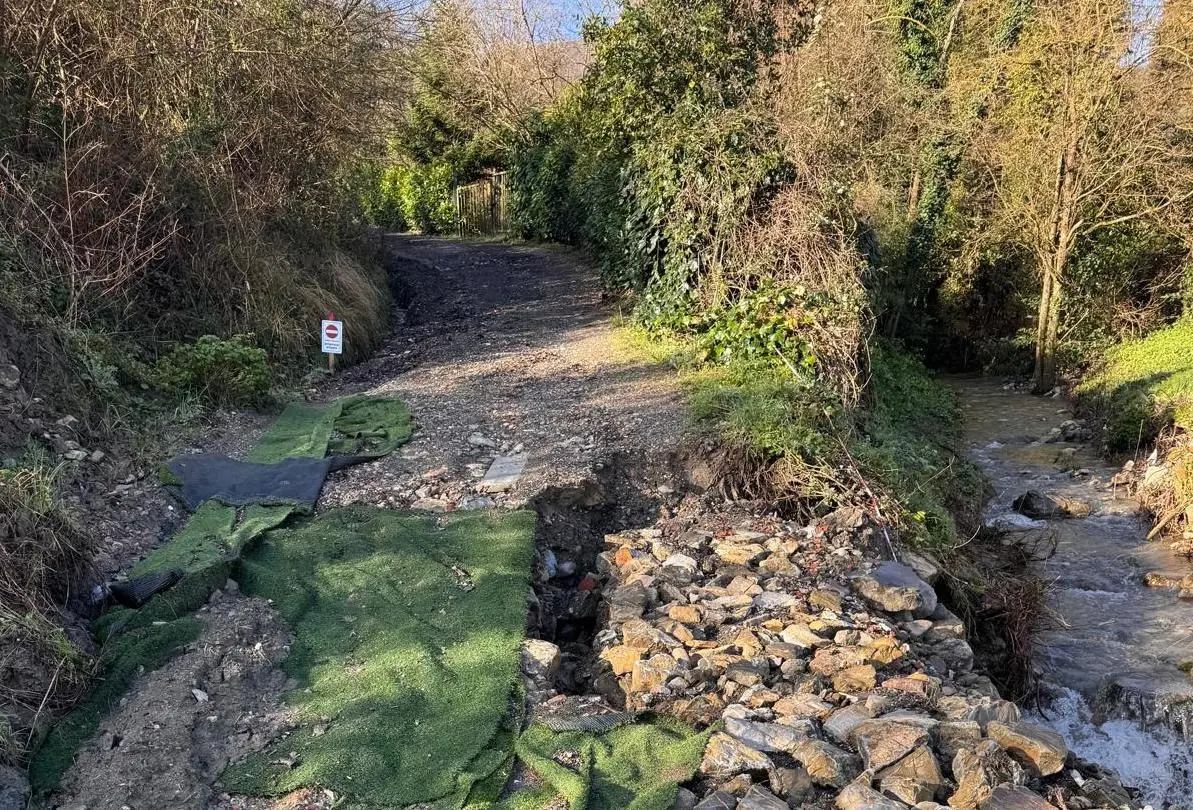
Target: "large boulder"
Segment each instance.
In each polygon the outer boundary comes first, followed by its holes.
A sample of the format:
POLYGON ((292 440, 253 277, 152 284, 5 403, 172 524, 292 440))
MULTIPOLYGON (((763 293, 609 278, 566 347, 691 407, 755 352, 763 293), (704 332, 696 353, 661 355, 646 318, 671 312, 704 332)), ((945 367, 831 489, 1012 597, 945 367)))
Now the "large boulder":
POLYGON ((1023 786, 1001 785, 993 790, 989 798, 981 804, 980 810, 1054 810, 1054 806, 1023 786))
POLYGON ((867 601, 876 607, 888 612, 897 613, 905 612, 913 614, 915 618, 926 618, 932 615, 938 604, 937 596, 932 586, 920 578, 911 567, 894 561, 883 561, 870 572, 856 577, 852 581, 853 589, 867 601))
POLYGON ((736 810, 788 810, 788 804, 769 791, 759 786, 752 786, 737 805, 736 810))
POLYGON ((866 768, 877 771, 893 764, 927 741, 930 734, 922 728, 883 719, 866 720, 854 730, 853 740, 866 768))
POLYGON ((957 788, 948 800, 949 806, 961 810, 977 810, 992 796, 995 787, 1003 784, 1020 785, 1025 781, 1025 775, 1021 767, 1004 752, 995 740, 984 740, 976 746, 960 750, 954 759, 952 769, 957 788))
POLYGON ((718 732, 711 737, 706 746, 700 768, 701 772, 715 777, 728 778, 744 773, 768 773, 775 767, 769 757, 727 734, 718 732))
POLYGON ((861 779, 849 785, 838 794, 835 801, 835 805, 838 810, 906 810, 909 806, 902 802, 885 796, 874 790, 861 779))
POLYGON ((987 735, 1001 745, 1007 752, 1036 776, 1048 776, 1059 772, 1063 769, 1068 753, 1068 748, 1060 734, 1026 722, 1005 723, 993 721, 987 724, 987 735))
POLYGON ((780 752, 789 753, 808 738, 807 734, 795 727, 783 724, 759 722, 730 717, 725 720, 725 732, 755 750, 771 753, 780 752))
POLYGON ((897 798, 910 804, 915 804, 932 800, 945 789, 947 783, 935 755, 927 745, 921 745, 897 762, 877 774, 878 784, 883 793, 897 798))
POLYGON ((810 739, 801 743, 792 750, 791 754, 796 761, 803 765, 814 784, 824 787, 840 788, 850 783, 860 773, 861 767, 857 757, 827 742, 810 739))
POLYGON ((1027 517, 1038 520, 1044 520, 1087 517, 1091 513, 1092 509, 1089 504, 1070 498, 1049 495, 1032 489, 1016 498, 1012 505, 1014 510, 1027 517))

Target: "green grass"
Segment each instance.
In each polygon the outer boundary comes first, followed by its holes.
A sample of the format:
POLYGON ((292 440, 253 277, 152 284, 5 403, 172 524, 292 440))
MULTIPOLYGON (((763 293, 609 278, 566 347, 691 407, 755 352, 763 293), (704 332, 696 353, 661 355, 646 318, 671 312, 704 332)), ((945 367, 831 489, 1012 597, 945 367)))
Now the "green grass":
POLYGON ((501 729, 518 672, 518 648, 523 635, 535 520, 531 512, 473 514, 449 519, 441 527, 431 518, 355 505, 269 534, 243 557, 241 579, 245 592, 270 598, 295 632, 295 644, 283 667, 300 685, 286 697, 297 711, 299 730, 229 771, 222 777, 226 790, 253 795, 277 795, 307 785, 322 785, 366 805, 388 807, 435 801, 459 808, 476 780, 482 780, 508 760, 510 741, 501 741, 501 729), (276 763, 293 750, 303 758, 295 768, 276 763), (326 731, 316 736, 314 726, 325 723, 326 731))
POLYGON ((957 540, 956 517, 968 524, 977 522, 983 486, 981 474, 962 454, 961 416, 953 393, 936 381, 920 361, 890 346, 880 346, 873 349, 869 404, 860 415, 860 431, 851 446, 864 471, 876 478, 887 491, 895 494, 904 518, 904 540, 939 551, 947 551, 957 540))
POLYGON ((893 346, 875 346, 872 352, 872 376, 861 405, 847 409, 826 384, 809 375, 797 375, 783 364, 744 360, 718 364, 691 364, 680 373, 694 420, 712 425, 728 444, 747 448, 759 457, 784 462, 777 467, 778 484, 790 492, 771 494, 774 498, 799 497, 821 512, 857 500, 860 486, 872 488, 888 517, 897 522, 904 542, 943 551, 956 544, 956 515, 972 520, 981 494, 981 474, 961 456, 960 416, 952 393, 938 383, 920 362, 893 346))
POLYGON ((1093 413, 1103 425, 1105 446, 1112 451, 1132 450, 1153 440, 1164 427, 1174 424, 1187 430, 1193 427, 1193 319, 1187 319, 1138 340, 1124 343, 1109 349, 1099 369, 1078 386, 1077 392, 1081 403, 1093 413))
POLYGON ((613 345, 618 352, 626 360, 680 366, 687 362, 692 348, 679 339, 669 334, 652 331, 622 315, 614 317, 613 345))
POLYGON ((742 444, 774 456, 795 454, 810 460, 833 452, 837 445, 834 439, 833 417, 840 411, 840 405, 811 377, 797 377, 786 368, 754 361, 735 361, 730 363, 701 365, 683 373, 681 382, 687 392, 692 416, 695 420, 715 423, 724 438, 733 444, 742 444))

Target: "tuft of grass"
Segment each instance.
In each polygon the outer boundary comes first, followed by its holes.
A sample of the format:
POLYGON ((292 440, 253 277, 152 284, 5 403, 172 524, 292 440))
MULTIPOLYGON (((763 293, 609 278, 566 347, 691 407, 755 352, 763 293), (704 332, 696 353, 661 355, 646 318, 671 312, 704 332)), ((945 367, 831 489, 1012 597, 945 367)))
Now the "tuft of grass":
POLYGON ((688 393, 692 415, 695 420, 714 422, 728 443, 744 445, 769 456, 797 455, 807 460, 822 457, 835 450, 833 418, 839 406, 810 376, 795 376, 787 369, 756 361, 735 361, 725 364, 709 364, 698 367, 684 374, 682 382, 688 393))
POLYGON ((614 319, 613 344, 619 354, 627 360, 635 362, 647 362, 679 368, 690 363, 691 347, 673 335, 659 330, 650 330, 639 323, 619 314, 614 319))
POLYGON ((1108 450, 1115 451, 1132 450, 1152 442, 1166 427, 1174 425, 1186 430, 1193 428, 1193 319, 1186 319, 1139 340, 1123 343, 1110 349, 1096 372, 1078 386, 1077 391, 1080 401, 1103 425, 1103 440, 1108 450))

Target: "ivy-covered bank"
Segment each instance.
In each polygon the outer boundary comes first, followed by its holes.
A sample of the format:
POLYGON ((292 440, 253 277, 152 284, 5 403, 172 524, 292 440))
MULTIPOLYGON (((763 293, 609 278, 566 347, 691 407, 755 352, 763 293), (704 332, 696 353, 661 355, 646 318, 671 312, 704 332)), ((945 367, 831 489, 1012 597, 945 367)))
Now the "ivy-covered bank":
MULTIPOLYGON (((947 549, 956 537, 955 515, 970 519, 981 488, 973 471, 959 458, 955 404, 898 337, 875 340, 880 323, 891 319, 893 259, 880 254, 876 234, 857 218, 848 177, 833 144, 792 141, 796 91, 807 90, 827 104, 832 93, 812 88, 790 62, 817 47, 814 18, 773 5, 653 0, 624 9, 616 24, 591 23, 584 33, 593 56, 586 78, 533 120, 511 158, 512 224, 522 238, 574 244, 600 261, 607 287, 626 294, 643 344, 665 345, 683 368, 696 417, 716 425, 728 445, 719 469, 724 486, 738 495, 767 498, 804 515, 855 502, 879 513, 909 541, 947 549)), ((819 127, 827 109, 803 114, 800 126, 819 127)), ((924 191, 926 210, 939 211, 944 203, 924 191)), ((899 71, 911 78, 919 63, 908 56, 899 71)), ((906 234, 909 244, 929 236, 906 234)), ((934 80, 916 76, 916 87, 934 80)))

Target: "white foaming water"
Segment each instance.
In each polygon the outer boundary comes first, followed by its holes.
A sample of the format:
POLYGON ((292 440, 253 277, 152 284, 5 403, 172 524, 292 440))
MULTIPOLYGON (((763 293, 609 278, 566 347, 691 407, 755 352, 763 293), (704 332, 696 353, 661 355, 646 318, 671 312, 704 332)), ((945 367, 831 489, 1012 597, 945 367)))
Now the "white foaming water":
POLYGON ((987 528, 997 531, 1001 530, 1034 529, 1047 527, 1047 522, 1033 519, 1016 512, 1004 512, 990 517, 985 521, 987 528))
POLYGON ((1111 720, 1097 726, 1093 721, 1091 708, 1077 692, 1061 687, 1047 710, 1047 716, 1032 714, 1029 719, 1061 734, 1071 748, 1079 757, 1116 770, 1124 784, 1140 790, 1142 799, 1154 808, 1193 808, 1193 747, 1171 730, 1160 728, 1145 730, 1129 720, 1111 720))

